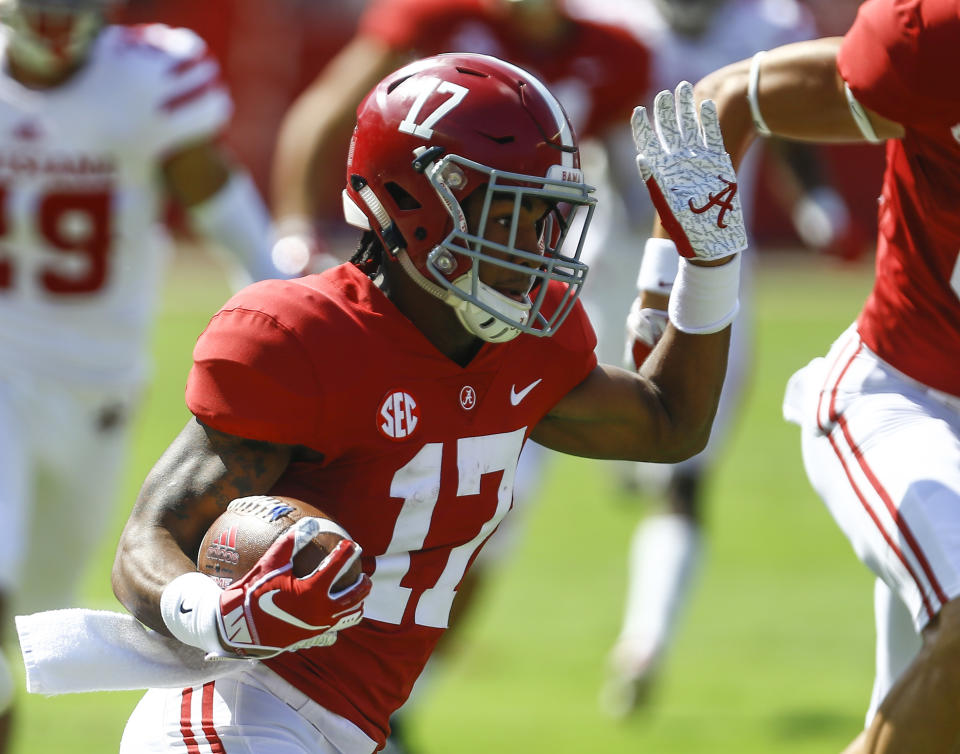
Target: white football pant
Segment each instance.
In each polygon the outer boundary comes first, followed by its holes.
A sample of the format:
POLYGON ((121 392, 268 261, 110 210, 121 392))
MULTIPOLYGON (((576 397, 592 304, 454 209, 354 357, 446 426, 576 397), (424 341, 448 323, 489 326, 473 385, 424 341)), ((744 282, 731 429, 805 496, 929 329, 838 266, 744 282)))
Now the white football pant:
POLYGON ((130 436, 130 419, 140 390, 110 391, 74 387, 28 375, 13 375, 8 372, 0 375, 0 521, 0 590, 9 598, 8 615, 71 606, 87 563, 104 536, 117 502, 118 490, 130 436))
POLYGON ((874 601, 876 636, 875 663, 875 676, 869 708, 865 716, 865 728, 870 725, 881 703, 895 682, 918 653, 922 645, 921 637, 915 630, 912 619, 905 606, 881 579, 876 578, 874 588, 874 601))
POLYGON ((351 722, 323 708, 262 664, 256 664, 249 670, 189 689, 151 689, 142 698, 128 720, 120 745, 120 754, 371 754, 377 744, 351 722))
POLYGON ((878 616, 878 676, 873 697, 884 695, 912 654, 896 612, 906 609, 917 636, 944 604, 960 594, 960 398, 943 395, 900 373, 868 351, 853 325, 836 341, 825 359, 816 359, 791 378, 784 404, 784 416, 802 426, 802 454, 808 478, 860 558, 899 599, 891 600, 881 593, 877 602, 884 614, 878 616))

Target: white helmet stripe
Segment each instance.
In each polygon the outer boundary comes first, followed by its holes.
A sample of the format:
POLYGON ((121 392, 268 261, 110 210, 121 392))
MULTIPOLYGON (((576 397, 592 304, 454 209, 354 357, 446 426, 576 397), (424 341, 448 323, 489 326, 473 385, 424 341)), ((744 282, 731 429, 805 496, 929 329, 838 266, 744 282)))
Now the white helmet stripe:
MULTIPOLYGON (((485 55, 476 55, 476 57, 485 57, 495 61, 499 64, 507 67, 526 80, 530 81, 549 106, 557 126, 561 144, 566 147, 574 147, 574 137, 568 120, 559 101, 537 76, 515 65, 503 60, 485 55)), ((561 151, 562 159, 561 164, 565 167, 573 167, 573 152, 561 151)))

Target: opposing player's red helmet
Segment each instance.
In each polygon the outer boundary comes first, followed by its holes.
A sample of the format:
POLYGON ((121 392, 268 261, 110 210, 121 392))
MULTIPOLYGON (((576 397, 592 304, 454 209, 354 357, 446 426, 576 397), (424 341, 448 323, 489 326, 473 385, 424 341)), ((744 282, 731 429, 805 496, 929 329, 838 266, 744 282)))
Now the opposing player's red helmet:
POLYGON ((446 54, 420 60, 389 75, 370 92, 360 106, 348 160, 344 201, 348 222, 375 230, 386 248, 425 289, 453 306, 467 330, 492 343, 508 340, 522 332, 548 336, 558 328, 578 297, 588 268, 579 260, 584 236, 595 203, 580 171, 576 137, 561 106, 542 82, 528 72, 493 57, 471 54, 446 54), (476 228, 468 228, 461 201, 479 188, 486 189, 479 229, 484 228, 491 198, 513 197, 515 207, 509 245, 492 243, 476 228), (521 201, 533 197, 544 200, 553 208, 541 232, 542 255, 514 247, 521 201), (480 262, 499 265, 531 275, 534 283, 524 302, 503 295, 479 281, 480 262), (562 281, 567 289, 556 311, 541 312, 549 280, 562 281), (560 249, 572 225, 579 233, 574 250, 567 255, 560 249), (573 222, 578 210, 585 210, 583 221, 573 222))

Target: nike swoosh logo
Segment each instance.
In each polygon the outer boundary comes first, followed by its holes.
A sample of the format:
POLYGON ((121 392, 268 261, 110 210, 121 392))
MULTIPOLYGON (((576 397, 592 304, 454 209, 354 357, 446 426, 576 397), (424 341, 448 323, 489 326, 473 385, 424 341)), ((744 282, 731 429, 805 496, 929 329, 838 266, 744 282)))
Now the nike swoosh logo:
POLYGON ((183 604, 180 604, 179 608, 179 612, 182 614, 186 614, 192 612, 194 608, 184 608, 183 604))
POLYGON ((515 385, 511 385, 510 398, 511 405, 516 406, 542 381, 542 378, 536 380, 518 392, 515 385))
POLYGON ((330 625, 311 625, 292 615, 277 606, 274 602, 274 595, 280 592, 279 588, 265 593, 259 599, 258 603, 261 610, 265 613, 277 619, 294 626, 302 629, 314 631, 328 629, 330 625))

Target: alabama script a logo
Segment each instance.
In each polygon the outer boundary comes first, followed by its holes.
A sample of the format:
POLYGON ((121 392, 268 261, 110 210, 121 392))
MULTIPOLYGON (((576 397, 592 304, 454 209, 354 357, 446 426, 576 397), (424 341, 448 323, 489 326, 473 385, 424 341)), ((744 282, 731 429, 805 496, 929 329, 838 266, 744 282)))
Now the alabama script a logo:
POLYGON ((708 194, 708 202, 701 207, 695 207, 691 198, 688 202, 689 207, 695 214, 700 214, 706 212, 711 206, 718 206, 720 209, 717 219, 717 227, 722 229, 727 227, 723 220, 726 212, 734 209, 732 203, 738 188, 738 184, 734 181, 729 181, 718 175, 717 177, 726 187, 716 194, 712 193, 708 194))

